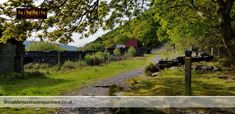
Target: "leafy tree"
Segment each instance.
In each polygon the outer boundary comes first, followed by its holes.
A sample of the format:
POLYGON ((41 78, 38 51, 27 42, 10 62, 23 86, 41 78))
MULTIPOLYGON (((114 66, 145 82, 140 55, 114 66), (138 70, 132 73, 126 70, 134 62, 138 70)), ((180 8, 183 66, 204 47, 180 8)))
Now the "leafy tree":
POLYGON ((61 0, 57 1, 53 0, 44 0, 38 7, 48 8, 48 13, 53 14, 47 18, 49 19, 36 21, 34 20, 18 20, 14 18, 15 14, 15 9, 18 7, 35 7, 33 0, 8 0, 7 2, 0 5, 0 10, 1 8, 0 15, 6 15, 12 19, 6 20, 2 20, 1 24, 4 28, 3 35, 1 38, 1 42, 5 42, 9 39, 13 38, 22 41, 31 35, 31 32, 36 31, 43 30, 43 36, 50 41, 58 41, 62 43, 67 43, 72 41, 71 37, 73 32, 82 33, 84 37, 94 34, 101 26, 104 29, 110 29, 114 28, 118 24, 122 24, 123 22, 120 17, 132 17, 138 14, 141 10, 141 5, 147 4, 143 1, 137 1, 119 0, 121 1, 112 0, 108 2, 99 0, 61 0), (50 29, 55 28, 57 29, 50 29))
MULTIPOLYGON (((228 51, 230 55, 235 55, 234 46, 235 42, 231 22, 234 15, 234 0, 157 0, 112 0, 108 1, 92 0, 79 0, 81 1, 67 0, 54 1, 45 0, 38 6, 41 7, 47 8, 52 15, 45 20, 20 20, 14 19, 15 13, 15 8, 20 7, 34 7, 33 0, 8 0, 7 2, 0 5, 0 14, 10 17, 12 19, 0 19, 3 30, 0 42, 5 42, 9 39, 13 38, 17 40, 22 41, 31 35, 31 31, 43 31, 44 38, 48 38, 49 41, 58 41, 63 43, 67 43, 72 41, 71 37, 73 32, 82 33, 84 37, 94 33, 101 27, 106 30, 114 28, 118 25, 122 25, 130 20, 134 19, 135 17, 139 18, 141 12, 146 10, 148 6, 153 9, 153 14, 155 13, 154 21, 159 22, 163 29, 167 34, 172 42, 176 42, 178 44, 193 45, 197 45, 199 44, 203 46, 210 45, 219 45, 223 44, 228 51), (57 28, 52 30, 51 28, 57 28)), ((144 34, 147 34, 147 40, 154 33, 150 30, 145 30, 141 34, 134 33, 140 37, 144 34)), ((144 24, 140 23, 139 28, 143 27, 144 24)), ((146 41, 145 45, 149 43, 146 41)), ((110 42, 114 42, 112 39, 110 42)))
POLYGON ((90 43, 84 46, 82 49, 84 51, 88 50, 92 50, 103 49, 104 47, 102 43, 103 42, 93 42, 95 43, 90 43))
POLYGON ((114 37, 114 39, 115 44, 125 44, 126 43, 128 39, 130 39, 127 35, 121 34, 117 35, 114 37))
POLYGON ((232 0, 188 0, 189 1, 181 0, 165 0, 163 1, 159 0, 155 0, 154 7, 157 9, 156 18, 158 20, 173 42, 180 42, 186 45, 200 45, 203 47, 218 45, 223 44, 227 49, 230 55, 234 55, 234 51, 230 51, 234 49, 234 47, 231 43, 233 40, 231 24, 231 11, 234 1, 232 0))

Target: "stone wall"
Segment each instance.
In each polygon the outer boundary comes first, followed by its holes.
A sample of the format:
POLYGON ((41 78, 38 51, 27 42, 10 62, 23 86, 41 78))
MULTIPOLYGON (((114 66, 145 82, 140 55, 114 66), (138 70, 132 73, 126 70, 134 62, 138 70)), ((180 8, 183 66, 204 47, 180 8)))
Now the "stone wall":
MULTIPOLYGON (((84 59, 87 54, 91 54, 95 52, 100 51, 104 52, 105 50, 93 50, 91 51, 64 51, 60 52, 54 51, 26 51, 25 54, 25 64, 30 63, 40 63, 57 64, 58 62, 58 54, 60 54, 62 60, 64 61, 68 60, 73 61, 84 60, 84 59)), ((144 52, 145 51, 141 48, 136 48, 137 54, 135 55, 139 56, 143 56, 144 52)), ((120 48, 120 51, 123 56, 126 52, 127 52, 128 48, 120 48)), ((110 48, 106 50, 111 54, 112 55, 115 48, 110 48)))
POLYGON ((0 44, 0 73, 5 73, 14 71, 15 67, 15 62, 16 52, 15 54, 16 50, 16 45, 14 45, 11 43, 7 43, 5 44, 0 44))

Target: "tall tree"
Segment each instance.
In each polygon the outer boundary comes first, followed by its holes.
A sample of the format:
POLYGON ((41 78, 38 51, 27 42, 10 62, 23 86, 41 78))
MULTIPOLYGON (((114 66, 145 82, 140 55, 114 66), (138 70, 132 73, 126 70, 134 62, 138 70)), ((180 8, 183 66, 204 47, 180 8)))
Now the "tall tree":
POLYGON ((222 33, 223 37, 223 42, 229 53, 231 55, 235 56, 235 48, 233 43, 231 42, 234 42, 235 38, 234 34, 232 30, 231 23, 231 12, 234 4, 234 0, 214 0, 215 3, 217 3, 217 12, 219 17, 219 21, 220 29, 222 33))
POLYGON ((178 39, 179 41, 184 40, 187 42, 194 41, 192 43, 199 42, 195 44, 203 44, 204 46, 209 45, 216 45, 223 44, 227 49, 229 54, 234 56, 235 55, 233 42, 234 38, 231 25, 231 13, 233 6, 234 0, 155 0, 155 6, 158 10, 156 16, 157 19, 159 19, 162 26, 173 40, 178 39))
POLYGON ((208 42, 216 42, 214 43, 222 42, 227 49, 230 55, 235 55, 234 46, 234 37, 231 26, 231 12, 233 8, 234 0, 162 0, 112 0, 108 1, 94 0, 44 0, 38 7, 43 7, 48 9, 51 16, 50 16, 45 20, 32 21, 26 20, 25 21, 14 19, 15 13, 15 8, 20 7, 34 7, 33 0, 8 0, 7 2, 0 5, 0 14, 12 18, 8 20, 2 20, 3 32, 0 42, 5 42, 9 39, 13 38, 19 40, 24 40, 29 37, 31 32, 41 30, 43 31, 43 36, 47 38, 51 41, 58 41, 64 43, 72 41, 71 37, 73 32, 81 33, 85 37, 96 32, 101 27, 104 29, 111 29, 120 24, 120 25, 139 15, 141 11, 143 11, 149 7, 153 7, 156 8, 156 19, 160 20, 160 23, 168 35, 174 39, 177 37, 185 37, 187 42, 193 41, 208 42), (217 38, 221 36, 221 40, 217 38))
POLYGON ((31 32, 41 30, 43 31, 43 36, 47 37, 49 41, 58 41, 63 43, 67 43, 72 41, 71 37, 74 32, 83 34, 84 38, 91 34, 93 34, 101 27, 104 29, 109 29, 113 28, 117 25, 123 23, 122 17, 128 17, 130 18, 138 14, 142 9, 146 3, 147 0, 112 0, 108 1, 94 0, 45 0, 37 7, 47 8, 51 16, 48 17, 48 19, 35 21, 26 20, 24 21, 15 19, 14 17, 16 13, 15 10, 18 7, 35 7, 33 0, 8 0, 7 2, 0 5, 0 15, 6 15, 12 19, 3 22, 5 29, 1 38, 1 42, 5 42, 9 39, 13 38, 19 40, 25 40, 25 38, 29 37, 31 32))

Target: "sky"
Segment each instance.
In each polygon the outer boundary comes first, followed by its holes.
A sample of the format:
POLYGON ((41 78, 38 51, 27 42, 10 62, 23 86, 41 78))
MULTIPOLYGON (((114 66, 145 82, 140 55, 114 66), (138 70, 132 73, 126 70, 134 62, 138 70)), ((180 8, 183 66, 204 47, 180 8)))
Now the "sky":
MULTIPOLYGON (((68 44, 69 45, 75 46, 79 47, 82 47, 88 43, 93 41, 97 39, 99 37, 106 33, 108 31, 104 31, 100 28, 95 34, 90 36, 87 38, 80 39, 80 37, 81 35, 77 33, 73 33, 72 39, 75 41, 68 44)), ((32 37, 27 40, 32 41, 37 41, 40 40, 36 37, 34 36, 38 33, 33 33, 33 37, 32 37)), ((40 4, 43 0, 34 0, 36 5, 40 4)), ((0 3, 4 3, 5 2, 9 0, 0 0, 0 3)))

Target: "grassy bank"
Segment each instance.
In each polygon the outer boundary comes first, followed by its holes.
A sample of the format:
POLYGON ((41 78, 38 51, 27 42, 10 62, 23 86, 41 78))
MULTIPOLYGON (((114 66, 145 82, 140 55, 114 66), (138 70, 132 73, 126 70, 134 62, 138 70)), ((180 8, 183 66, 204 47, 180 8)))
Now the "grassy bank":
POLYGON ((89 84, 95 81, 106 78, 110 77, 119 73, 123 72, 143 66, 148 62, 149 62, 154 55, 148 55, 145 57, 137 57, 128 59, 121 61, 112 62, 106 65, 100 66, 93 66, 95 67, 90 66, 82 67, 71 70, 48 73, 44 73, 47 72, 45 70, 50 70, 50 68, 46 69, 44 69, 44 72, 43 71, 34 73, 27 73, 25 74, 25 78, 21 79, 22 78, 13 77, 10 75, 17 75, 15 74, 2 75, 0 81, 0 95, 4 96, 25 95, 40 95, 44 96, 53 95, 60 95, 65 94, 78 89, 82 86, 86 84, 89 84))
MULTIPOLYGON (((131 89, 124 92, 123 93, 124 95, 137 96, 178 96, 184 95, 184 73, 183 66, 182 68, 178 68, 166 69, 162 71, 155 77, 141 76, 131 79, 126 82, 130 87, 131 89)), ((207 71, 193 71, 192 74, 192 95, 197 96, 231 96, 235 95, 235 73, 231 69, 229 70, 223 69, 225 70, 215 72, 207 71)), ((216 62, 210 62, 208 63, 203 62, 199 63, 195 63, 194 65, 208 65, 215 66, 219 64, 216 62)))
MULTIPOLYGON (((92 66, 76 67, 76 63, 72 63, 63 67, 62 67, 61 71, 55 71, 56 67, 51 67, 44 65, 40 66, 40 68, 26 69, 27 73, 25 74, 25 78, 21 79, 19 74, 15 74, 1 75, 0 84, 0 96, 21 96, 19 95, 27 96, 41 96, 58 95, 69 94, 70 92, 78 90, 81 87, 85 85, 90 84, 98 80, 101 80, 113 76, 122 72, 125 72, 134 69, 138 68, 143 67, 152 60, 155 55, 151 54, 144 57, 135 57, 120 61, 112 62, 111 63, 99 66, 92 66), (72 69, 69 67, 73 66, 72 69), (37 70, 37 72, 34 71, 37 70)), ((38 112, 33 109, 29 109, 21 108, 23 109, 15 108, 5 108, 0 110, 0 114, 32 114, 36 113, 38 114, 53 113, 57 109, 49 109, 41 108, 38 112)))

